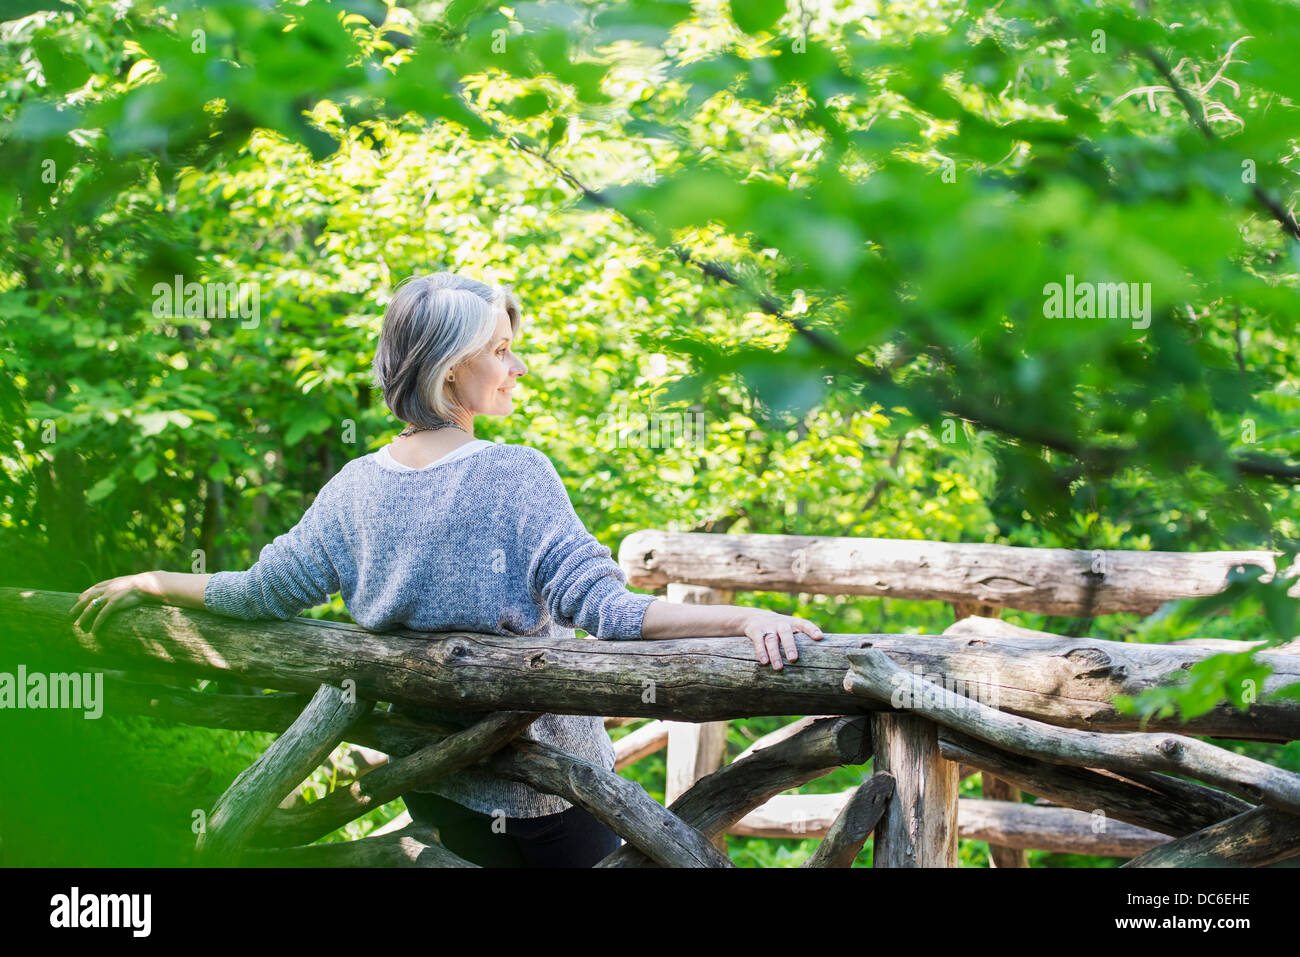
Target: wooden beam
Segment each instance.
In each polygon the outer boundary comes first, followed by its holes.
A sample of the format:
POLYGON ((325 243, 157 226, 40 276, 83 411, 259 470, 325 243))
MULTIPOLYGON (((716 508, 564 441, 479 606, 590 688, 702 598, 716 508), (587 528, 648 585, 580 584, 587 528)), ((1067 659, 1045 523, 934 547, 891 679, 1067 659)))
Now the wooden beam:
MULTIPOLYGON (((962 622, 998 622, 1001 610, 995 606, 969 602, 953 603, 955 623, 944 631, 945 635, 950 635, 962 622)), ((1020 801, 1020 791, 1010 783, 988 772, 981 772, 981 793, 984 798, 993 800, 1020 801)), ((1028 867, 1027 855, 1023 849, 1003 846, 991 843, 988 848, 991 867, 1004 869, 1028 867)))
MULTIPOLYGON (((1133 694, 1214 653, 1207 650, 1070 638, 1046 640, 920 636, 828 635, 822 642, 802 641, 799 661, 777 673, 749 657, 744 636, 650 641, 565 640, 470 634, 372 633, 357 626, 307 620, 250 622, 172 606, 142 605, 119 612, 95 636, 75 628, 66 613, 75 595, 0 589, 0 612, 24 626, 10 630, 13 641, 81 649, 92 663, 166 662, 177 674, 236 675, 261 686, 312 692, 321 684, 351 678, 361 697, 449 711, 532 711, 600 715, 633 711, 645 717, 705 721, 774 714, 861 714, 887 707, 844 691, 845 654, 865 644, 887 652, 902 665, 972 683, 993 683, 1004 711, 1068 727, 1121 730, 1137 727, 1137 717, 1117 713, 1110 701, 1117 692, 1133 694), (645 697, 646 681, 654 681, 659 694, 645 697)), ((1300 700, 1266 701, 1269 691, 1300 680, 1300 655, 1260 652, 1258 658, 1275 670, 1261 689, 1261 699, 1244 712, 1227 703, 1183 724, 1173 717, 1150 721, 1151 729, 1176 728, 1185 734, 1284 740, 1300 737, 1300 700)))
POLYGON ((1293 813, 1300 813, 1300 774, 1280 769, 1193 738, 1167 733, 1104 734, 1063 728, 1015 717, 940 687, 900 668, 883 652, 870 648, 847 654, 851 666, 844 685, 856 693, 887 701, 903 692, 905 709, 912 715, 918 715, 1005 749, 1061 764, 1102 768, 1117 771, 1163 771, 1196 777, 1245 798, 1258 800, 1293 813))
POLYGON ((525 783, 549 794, 556 794, 582 807, 651 859, 665 867, 734 867, 733 863, 694 828, 667 810, 647 794, 640 785, 583 759, 540 742, 516 739, 507 751, 497 753, 485 764, 494 774, 525 783))
POLYGON ((1250 804, 1223 791, 1155 772, 1127 772, 1122 776, 1114 772, 1058 765, 1003 750, 945 727, 939 732, 941 753, 950 760, 968 762, 988 770, 1015 784, 1019 789, 1089 813, 1101 812, 1110 818, 1168 835, 1182 836, 1250 809, 1250 804))
MULTIPOLYGON (((983 799, 1020 804, 1021 792, 1015 785, 988 772, 982 772, 981 777, 981 791, 983 799)), ((1029 867, 1027 856, 1023 847, 1015 845, 1006 846, 990 840, 989 847, 990 866, 1002 869, 1029 867)))
POLYGON ((850 868, 885 811, 886 802, 894 794, 894 780, 888 773, 876 771, 857 788, 853 790, 840 813, 836 816, 817 849, 801 866, 809 868, 850 868))
MULTIPOLYGON (((1172 841, 1171 837, 1114 820, 1099 827, 1096 816, 1073 809, 962 797, 958 802, 957 835, 961 840, 979 840, 1015 848, 1102 856, 1133 857, 1172 841)), ((832 794, 776 796, 738 822, 732 829, 733 834, 775 838, 830 838, 834 823, 848 807, 855 791, 832 794)), ((879 854, 879 826, 878 822, 875 853, 879 854)))
POLYGON ((336 789, 321 799, 299 807, 278 810, 269 815, 254 839, 261 846, 308 844, 405 793, 426 786, 485 758, 509 742, 540 717, 541 713, 499 712, 485 717, 465 730, 441 739, 411 754, 390 762, 344 788, 336 789))
POLYGON ((1257 807, 1150 850, 1122 866, 1138 868, 1173 867, 1254 867, 1269 866, 1300 855, 1300 818, 1269 808, 1257 807))
POLYGON ((742 760, 757 751, 771 746, 801 732, 816 722, 824 720, 828 717, 835 717, 826 715, 804 716, 758 738, 751 743, 732 760, 737 761, 742 760))
POLYGON ((374 703, 329 685, 322 685, 302 713, 253 764, 240 774, 218 801, 196 843, 196 860, 208 864, 233 864, 252 833, 276 808, 279 802, 326 758, 353 725, 372 708, 374 703))
MULTIPOLYGON (((1261 565, 1269 577, 1276 570, 1275 553, 1267 551, 1177 552, 1106 550, 1098 556, 1094 551, 889 539, 752 534, 739 535, 641 530, 622 539, 618 559, 632 587, 659 588, 673 580, 735 591, 778 591, 979 603, 1054 615, 1088 617, 1124 612, 1149 615, 1169 600, 1215 594, 1225 589, 1228 571, 1241 564, 1261 565)), ((1300 596, 1300 583, 1290 593, 1300 596)))

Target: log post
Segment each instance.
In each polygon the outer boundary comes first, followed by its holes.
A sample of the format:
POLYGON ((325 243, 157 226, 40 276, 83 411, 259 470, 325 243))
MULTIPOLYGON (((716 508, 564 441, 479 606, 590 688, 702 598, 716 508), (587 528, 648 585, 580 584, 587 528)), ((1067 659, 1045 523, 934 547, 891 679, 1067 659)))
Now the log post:
POLYGON ((872 714, 872 735, 875 751, 874 772, 890 774, 895 780, 894 793, 886 803, 884 815, 876 825, 873 858, 873 867, 957 867, 957 824, 958 765, 941 757, 938 746, 937 726, 930 721, 914 715, 881 712, 872 714))
MULTIPOLYGON (((699 722, 664 721, 667 731, 665 806, 670 805, 702 778, 712 773, 722 766, 725 754, 728 721, 699 722)), ((730 604, 734 598, 734 592, 670 582, 667 593, 667 601, 691 605, 709 605, 730 604)), ((712 844, 724 853, 727 849, 725 834, 721 833, 712 838, 712 844)))

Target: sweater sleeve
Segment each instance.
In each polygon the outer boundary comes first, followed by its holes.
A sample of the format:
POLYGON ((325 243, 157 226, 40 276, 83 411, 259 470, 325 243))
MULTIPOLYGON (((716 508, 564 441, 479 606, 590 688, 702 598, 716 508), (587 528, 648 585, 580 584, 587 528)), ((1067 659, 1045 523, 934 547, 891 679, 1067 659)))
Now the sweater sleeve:
POLYGON ((340 590, 340 581, 324 545, 328 533, 326 499, 328 483, 311 504, 297 525, 264 547, 257 562, 249 570, 216 572, 209 579, 204 590, 204 605, 209 610, 230 617, 252 620, 271 618, 285 620, 295 617, 304 610, 327 601, 332 594, 340 590))
POLYGON ((574 510, 560 476, 549 459, 537 449, 529 449, 536 455, 535 485, 527 491, 530 539, 529 576, 533 594, 539 596, 552 618, 567 628, 577 627, 602 640, 639 640, 644 614, 656 596, 627 591, 626 576, 611 556, 611 550, 589 533, 574 510))

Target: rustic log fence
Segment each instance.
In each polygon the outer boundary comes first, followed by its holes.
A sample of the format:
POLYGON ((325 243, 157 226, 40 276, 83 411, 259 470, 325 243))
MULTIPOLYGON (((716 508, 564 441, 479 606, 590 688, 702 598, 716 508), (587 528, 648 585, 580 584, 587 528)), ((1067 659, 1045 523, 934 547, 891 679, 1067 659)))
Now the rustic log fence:
POLYGON ((880 540, 640 532, 624 540, 619 559, 633 587, 667 587, 669 601, 730 604, 736 591, 772 590, 917 598, 952 602, 958 621, 941 636, 828 634, 822 642, 800 641, 800 660, 779 673, 758 664, 746 638, 706 638, 632 642, 570 641, 461 633, 368 632, 356 625, 301 620, 245 622, 169 606, 141 606, 118 614, 95 636, 76 629, 67 615, 75 595, 0 588, 0 608, 19 647, 62 648, 105 673, 106 708, 201 726, 279 732, 279 738, 215 801, 195 848, 198 864, 473 867, 441 845, 436 830, 399 819, 362 840, 321 846, 312 842, 406 792, 473 764, 584 807, 627 842, 597 866, 729 867, 724 834, 822 839, 804 867, 847 867, 872 835, 875 866, 956 866, 958 837, 989 841, 995 866, 1025 866, 1025 848, 1130 857, 1129 866, 1267 866, 1300 856, 1300 776, 1188 736, 1283 742, 1300 737, 1300 700, 1263 696, 1300 680, 1300 657, 1283 648, 1259 653, 1274 672, 1249 710, 1223 705, 1185 722, 1155 718, 1143 730, 1110 703, 1117 693, 1134 695, 1224 648, 1224 640, 1148 645, 1049 635, 996 619, 1003 606, 1059 614, 1148 613, 1172 598, 1214 594, 1234 566, 1251 562, 1274 572, 1272 553, 1106 553, 880 540), (626 778, 530 737, 531 723, 545 712, 606 716, 606 726, 651 719, 616 742, 616 771, 667 747, 667 807, 626 778), (345 742, 351 746, 351 780, 316 802, 296 800, 297 788, 345 742), (724 763, 727 722, 736 717, 801 716, 724 763), (850 791, 826 795, 782 794, 841 767, 870 763, 871 771, 850 791), (216 694, 175 687, 178 676, 279 689, 272 694, 216 694), (385 710, 378 701, 467 714, 463 725, 424 721, 385 710), (958 781, 979 772, 985 797, 957 799, 958 781))

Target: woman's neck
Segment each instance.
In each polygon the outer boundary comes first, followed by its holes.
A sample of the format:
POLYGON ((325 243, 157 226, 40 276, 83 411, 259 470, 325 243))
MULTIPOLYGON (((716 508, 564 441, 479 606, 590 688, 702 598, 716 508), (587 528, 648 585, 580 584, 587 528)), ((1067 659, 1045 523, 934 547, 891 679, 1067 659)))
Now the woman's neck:
POLYGON ((418 432, 405 437, 399 436, 393 440, 388 453, 399 463, 414 468, 423 468, 441 459, 458 448, 475 440, 474 436, 458 429, 444 428, 438 430, 418 432))

